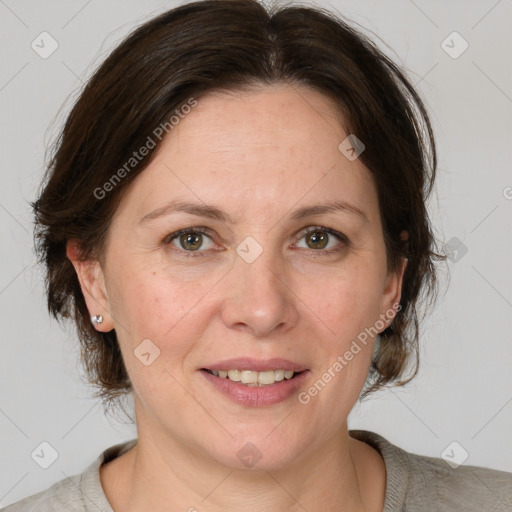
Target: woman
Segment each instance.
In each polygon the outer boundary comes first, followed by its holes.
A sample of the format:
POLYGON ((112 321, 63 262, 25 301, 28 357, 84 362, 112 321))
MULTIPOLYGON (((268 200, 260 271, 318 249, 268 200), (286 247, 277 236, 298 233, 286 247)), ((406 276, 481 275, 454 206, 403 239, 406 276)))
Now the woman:
POLYGON ((473 466, 452 467, 443 460, 408 453, 372 431, 347 431, 347 417, 358 398, 389 384, 402 384, 413 377, 417 367, 418 297, 435 293, 435 246, 425 204, 434 182, 436 163, 435 144, 425 106, 400 70, 367 39, 328 13, 301 7, 276 8, 271 15, 256 0, 210 0, 185 4, 141 26, 113 52, 90 80, 67 120, 39 199, 35 203, 39 254, 46 265, 49 308, 57 318, 73 317, 78 329, 85 366, 106 402, 133 391, 138 438, 106 450, 82 473, 4 510, 227 511, 337 511, 510 510, 512 474, 473 466))

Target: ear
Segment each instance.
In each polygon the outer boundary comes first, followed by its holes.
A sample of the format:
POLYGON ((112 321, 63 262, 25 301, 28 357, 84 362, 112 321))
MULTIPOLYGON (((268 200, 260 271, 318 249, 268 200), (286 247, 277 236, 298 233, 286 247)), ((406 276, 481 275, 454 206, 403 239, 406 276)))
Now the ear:
POLYGON ((75 239, 70 239, 66 245, 66 255, 73 265, 77 274, 84 297, 86 302, 90 317, 98 315, 103 317, 103 321, 99 324, 94 324, 95 329, 101 332, 109 332, 114 328, 113 321, 110 311, 110 307, 103 271, 98 260, 84 260, 80 258, 80 245, 79 241, 75 239))
POLYGON ((398 270, 388 273, 382 299, 381 314, 380 318, 386 322, 385 328, 381 332, 385 330, 392 322, 398 311, 398 307, 400 303, 403 279, 408 260, 404 256, 398 270))

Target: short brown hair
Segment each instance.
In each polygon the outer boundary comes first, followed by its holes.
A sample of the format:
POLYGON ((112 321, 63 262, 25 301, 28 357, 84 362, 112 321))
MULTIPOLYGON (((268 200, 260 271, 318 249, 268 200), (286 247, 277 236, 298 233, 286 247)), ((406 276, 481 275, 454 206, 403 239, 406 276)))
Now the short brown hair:
POLYGON ((83 362, 89 379, 106 403, 132 390, 131 385, 120 351, 115 331, 100 333, 93 328, 75 270, 66 255, 67 240, 79 239, 83 258, 101 258, 106 232, 125 188, 149 165, 160 143, 144 157, 112 184, 114 176, 159 126, 164 126, 179 107, 211 90, 238 90, 255 85, 282 83, 308 86, 332 98, 340 108, 346 133, 355 134, 367 147, 359 158, 370 171, 377 188, 389 269, 396 270, 404 257, 408 259, 403 284, 400 309, 391 326, 384 331, 373 358, 364 396, 388 383, 405 384, 418 372, 419 296, 431 303, 437 287, 434 260, 444 258, 436 252, 425 201, 431 192, 436 172, 436 150, 431 126, 424 104, 403 72, 372 41, 340 18, 322 9, 289 5, 267 9, 255 0, 205 0, 188 3, 164 13, 137 28, 107 58, 90 79, 73 107, 53 148, 41 194, 33 204, 36 220, 36 242, 38 254, 45 267, 49 311, 57 318, 72 318, 77 326, 83 362), (407 241, 399 236, 405 230, 408 234, 407 241), (409 367, 409 378, 402 378, 409 367))

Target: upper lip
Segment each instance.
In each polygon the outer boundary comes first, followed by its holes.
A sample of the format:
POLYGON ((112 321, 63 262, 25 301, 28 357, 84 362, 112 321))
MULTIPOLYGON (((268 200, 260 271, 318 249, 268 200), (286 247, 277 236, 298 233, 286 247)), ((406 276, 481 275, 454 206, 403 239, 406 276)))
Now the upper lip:
POLYGON ((233 369, 242 370, 257 371, 276 370, 280 369, 287 370, 292 370, 295 372, 300 372, 306 370, 307 368, 300 364, 292 361, 280 358, 276 358, 261 360, 250 358, 236 358, 222 361, 205 366, 201 369, 217 370, 228 370, 233 369))

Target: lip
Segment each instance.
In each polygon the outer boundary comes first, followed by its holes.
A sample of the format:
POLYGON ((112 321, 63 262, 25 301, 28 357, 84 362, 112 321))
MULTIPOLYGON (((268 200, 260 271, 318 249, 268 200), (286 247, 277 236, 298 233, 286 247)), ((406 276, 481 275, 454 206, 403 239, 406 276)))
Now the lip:
POLYGON ((205 366, 200 369, 217 370, 215 371, 232 369, 241 370, 260 371, 284 369, 285 370, 292 370, 297 373, 306 370, 307 368, 300 364, 281 358, 275 358, 262 360, 258 360, 251 358, 235 358, 214 363, 205 366))
MULTIPOLYGON (((198 371, 210 383, 225 396, 240 405, 251 407, 259 407, 271 405, 281 402, 289 398, 297 392, 303 385, 310 371, 306 370, 289 380, 280 381, 268 386, 260 387, 251 387, 232 381, 228 378, 223 378, 213 375, 202 369, 198 371)), ((219 369, 226 369, 224 367, 219 369)), ((281 366, 280 368, 285 369, 281 366)))

